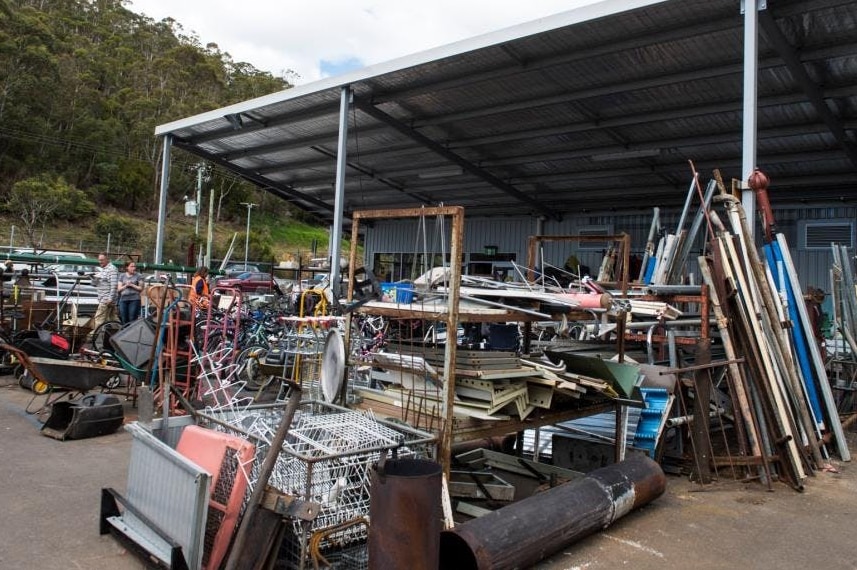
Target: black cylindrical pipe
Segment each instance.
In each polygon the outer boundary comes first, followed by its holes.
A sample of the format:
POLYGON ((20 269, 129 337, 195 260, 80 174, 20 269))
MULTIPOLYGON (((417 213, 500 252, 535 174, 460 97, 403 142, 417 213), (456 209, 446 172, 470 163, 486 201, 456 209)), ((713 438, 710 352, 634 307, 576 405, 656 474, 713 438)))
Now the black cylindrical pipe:
POLYGON ((369 570, 401 569, 416 570, 437 570, 439 557, 439 543, 442 526, 441 497, 442 468, 439 463, 427 460, 406 458, 381 461, 371 472, 370 525, 368 544, 369 570))
POLYGON ((472 520, 441 533, 440 546, 440 568, 447 570, 496 570, 528 567, 553 554, 564 547, 608 526, 629 512, 654 500, 664 492, 666 485, 665 475, 656 462, 642 455, 635 455, 627 460, 595 470, 584 477, 559 486, 472 520))

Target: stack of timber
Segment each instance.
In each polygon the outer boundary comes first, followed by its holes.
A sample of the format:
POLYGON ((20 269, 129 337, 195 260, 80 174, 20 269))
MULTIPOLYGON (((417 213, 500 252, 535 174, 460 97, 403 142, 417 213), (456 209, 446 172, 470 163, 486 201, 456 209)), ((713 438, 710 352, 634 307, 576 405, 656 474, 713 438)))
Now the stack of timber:
MULTIPOLYGON (((603 405, 618 396, 608 382, 597 378, 565 372, 565 368, 521 359, 515 351, 458 350, 456 354, 454 416, 457 425, 467 426, 475 422, 521 421, 531 419, 539 409, 547 413, 573 408, 584 409, 591 405, 603 405)), ((443 392, 443 378, 437 373, 444 368, 444 348, 440 346, 416 347, 404 345, 388 346, 390 352, 372 354, 372 388, 356 388, 355 393, 377 413, 396 415, 402 420, 425 429, 440 427, 443 392)))
POLYGON ((700 271, 709 289, 711 304, 729 364, 727 378, 730 396, 737 416, 735 425, 742 464, 749 467, 749 476, 759 476, 768 482, 779 479, 800 490, 809 474, 828 466, 829 455, 823 437, 828 431, 842 460, 851 460, 817 342, 811 330, 796 274, 785 238, 779 234, 764 247, 764 255, 760 255, 754 244, 745 213, 738 199, 724 192, 713 200, 724 205, 730 232, 714 210, 708 214, 716 233, 710 243, 709 254, 699 258, 700 271))

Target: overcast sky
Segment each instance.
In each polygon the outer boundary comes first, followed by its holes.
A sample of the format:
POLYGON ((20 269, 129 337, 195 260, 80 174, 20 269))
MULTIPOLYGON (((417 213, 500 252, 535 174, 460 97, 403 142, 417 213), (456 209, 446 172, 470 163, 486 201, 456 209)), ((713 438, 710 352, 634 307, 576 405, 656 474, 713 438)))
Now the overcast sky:
POLYGON ((419 2, 414 0, 130 0, 127 8, 159 21, 170 16, 183 26, 186 35, 196 35, 202 44, 215 43, 235 61, 249 63, 258 69, 283 77, 295 84, 302 84, 514 25, 592 3, 597 0, 436 0, 419 2))

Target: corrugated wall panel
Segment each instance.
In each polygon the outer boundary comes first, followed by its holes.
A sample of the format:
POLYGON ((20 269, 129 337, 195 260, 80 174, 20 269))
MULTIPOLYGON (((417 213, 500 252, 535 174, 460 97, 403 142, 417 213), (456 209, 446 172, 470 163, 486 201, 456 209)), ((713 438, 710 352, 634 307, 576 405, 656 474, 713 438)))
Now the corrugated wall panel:
POLYGON ((805 292, 807 287, 811 286, 829 293, 830 291, 830 284, 829 273, 833 259, 831 252, 826 250, 805 250, 795 249, 792 243, 789 242, 792 258, 798 273, 799 280, 805 292))

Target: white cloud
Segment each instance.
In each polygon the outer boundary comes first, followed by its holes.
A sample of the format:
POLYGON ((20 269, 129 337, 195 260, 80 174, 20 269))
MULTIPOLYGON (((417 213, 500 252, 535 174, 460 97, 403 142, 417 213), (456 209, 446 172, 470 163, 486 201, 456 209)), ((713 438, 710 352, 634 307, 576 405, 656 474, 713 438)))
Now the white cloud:
POLYGON ((134 0, 125 7, 157 20, 170 16, 183 26, 185 33, 198 35, 201 44, 215 43, 235 60, 247 62, 259 69, 281 75, 293 70, 299 78, 288 77, 291 81, 301 84, 322 78, 321 62, 341 63, 353 59, 370 65, 592 3, 596 0, 530 0, 526 2, 513 2, 506 0, 436 0, 432 2, 418 2, 411 0, 134 0))

